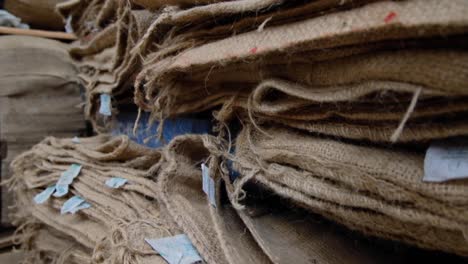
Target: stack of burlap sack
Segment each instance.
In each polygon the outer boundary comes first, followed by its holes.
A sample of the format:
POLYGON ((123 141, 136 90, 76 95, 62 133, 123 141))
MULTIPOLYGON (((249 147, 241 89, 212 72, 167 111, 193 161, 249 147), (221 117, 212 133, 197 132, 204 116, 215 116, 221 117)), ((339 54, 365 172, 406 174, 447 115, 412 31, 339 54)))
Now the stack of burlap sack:
POLYGON ((86 116, 92 123, 98 132, 106 132, 110 130, 111 116, 117 113, 117 106, 121 104, 128 104, 133 102, 133 81, 137 73, 141 68, 141 55, 130 53, 133 47, 154 20, 158 17, 157 13, 144 10, 133 9, 127 1, 112 0, 100 1, 67 1, 56 6, 62 16, 70 22, 70 26, 74 33, 78 36, 79 40, 72 44, 70 52, 80 70, 80 78, 85 85, 86 103, 85 112, 86 116), (100 114, 101 94, 110 95, 112 103, 106 113, 100 114))
POLYGON ((212 206, 203 190, 201 163, 210 164, 210 174, 220 176, 220 162, 226 146, 215 137, 206 135, 192 135, 178 136, 162 150, 150 149, 136 144, 124 136, 111 138, 103 135, 91 138, 69 139, 47 138, 13 161, 14 177, 7 183, 16 195, 14 222, 18 227, 17 234, 18 242, 27 254, 26 263, 165 263, 162 257, 150 247, 146 240, 186 234, 206 263, 308 263, 312 261, 328 263, 341 263, 345 259, 352 263, 394 263, 400 256, 381 251, 374 245, 337 231, 337 227, 326 223, 318 222, 316 217, 292 208, 279 199, 254 198, 252 211, 237 210, 221 199, 216 207, 212 206), (68 186, 68 193, 60 193, 61 178, 71 166, 81 166, 75 177, 68 186), (115 178, 126 179, 125 184, 117 186, 108 182, 115 178), (69 205, 76 198, 82 199, 82 204, 69 205))
MULTIPOLYGON (((46 204, 18 211, 18 224, 32 214, 37 222, 24 224, 22 230, 34 230, 30 249, 50 252, 51 258, 67 258, 37 244, 44 230, 53 228, 58 240, 64 234, 81 245, 68 256, 87 256, 94 261, 132 263, 160 259, 143 240, 185 232, 207 263, 312 263, 342 263, 344 259, 361 263, 381 263, 395 259, 366 250, 355 250, 335 235, 325 234, 317 238, 319 232, 309 214, 305 217, 290 208, 296 206, 320 215, 363 234, 402 242, 425 249, 468 256, 467 184, 463 182, 424 183, 424 154, 419 150, 433 140, 467 135, 468 90, 464 87, 468 80, 467 63, 468 2, 463 0, 351 1, 326 0, 312 1, 161 1, 73 0, 59 5, 60 14, 69 19, 80 40, 70 52, 80 66, 81 77, 86 83, 87 114, 99 132, 105 131, 110 115, 101 113, 103 94, 112 97, 111 115, 115 115, 120 104, 133 100, 141 110, 150 111, 153 119, 159 120, 211 110, 221 129, 217 138, 206 136, 182 136, 172 141, 162 152, 146 149, 135 156, 103 161, 95 152, 107 155, 108 147, 74 144, 48 139, 15 162, 16 174, 12 188, 29 195, 18 200, 25 207, 72 163, 83 163, 83 171, 69 191, 90 201, 91 207, 70 216, 70 226, 88 223, 99 227, 95 236, 59 227, 68 216, 54 217, 66 199, 51 198, 46 204), (120 167, 133 169, 121 177, 136 176, 121 190, 106 190, 104 183, 120 167), (203 192, 201 164, 206 164, 209 176, 215 183, 214 199, 203 192), (122 231, 146 223, 153 233, 122 231), (109 204, 115 199, 128 206, 116 213, 109 204), (27 165, 26 155, 35 156, 39 165, 27 165), (240 135, 234 135, 234 123, 241 123, 240 135), (45 155, 39 153, 45 145, 52 150, 45 155), (45 207, 47 217, 35 211, 45 207), (279 201, 268 199, 272 194, 280 196, 279 201), (416 149, 407 148, 408 144, 422 146, 416 149), (149 162, 140 168, 141 159, 149 162), (56 157, 51 153, 66 151, 56 157), (19 169, 34 166, 41 169, 19 169)), ((126 140, 109 139, 114 143, 126 140)))
MULTIPOLYGON (((468 54, 466 48, 468 25, 468 3, 464 1, 409 0, 402 1, 316 1, 306 4, 278 1, 264 10, 258 6, 246 10, 247 1, 220 2, 192 7, 183 5, 165 18, 173 28, 160 49, 149 54, 135 84, 135 101, 141 108, 152 112, 153 116, 160 119, 215 109, 214 116, 220 124, 228 124, 240 120, 243 128, 235 142, 235 155, 222 155, 231 159, 240 175, 232 184, 230 197, 236 209, 245 210, 242 201, 250 194, 242 188, 248 182, 258 183, 296 204, 365 234, 400 241, 426 249, 437 250, 468 256, 467 223, 468 185, 464 182, 424 183, 424 154, 415 149, 391 148, 390 143, 421 144, 419 149, 434 140, 467 135, 468 90, 466 90, 468 54), (196 21, 207 9, 214 18, 199 24, 187 23, 185 27, 175 25, 186 15, 196 21), (236 15, 232 9, 238 6, 243 10, 236 15)), ((150 27, 152 43, 157 42, 159 22, 150 27)), ((146 47, 144 39, 139 48, 146 47)))
MULTIPOLYGON (((2 180, 8 179, 10 173, 8 169, 11 161, 20 153, 27 150, 47 136, 51 135, 60 136, 75 136, 85 131, 85 122, 82 112, 80 92, 81 85, 78 76, 77 70, 67 52, 67 45, 56 41, 33 37, 17 36, 0 36, 0 138, 6 142, 8 150, 7 157, 2 163, 2 180)), ((11 198, 6 191, 2 191, 2 224, 9 224, 8 215, 8 207, 11 202, 11 198)))

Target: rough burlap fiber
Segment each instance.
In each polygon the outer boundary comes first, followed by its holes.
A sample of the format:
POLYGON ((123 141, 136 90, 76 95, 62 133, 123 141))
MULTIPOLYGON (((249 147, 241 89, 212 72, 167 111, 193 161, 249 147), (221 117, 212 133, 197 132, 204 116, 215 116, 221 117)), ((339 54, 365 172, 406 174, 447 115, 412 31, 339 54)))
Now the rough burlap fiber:
MULTIPOLYGON (((240 97, 248 97, 249 91, 264 78, 281 78, 313 87, 349 85, 355 82, 378 81, 392 81, 406 83, 416 81, 416 84, 437 90, 443 90, 448 80, 456 80, 465 74, 449 77, 452 73, 444 67, 451 64, 451 52, 464 52, 456 45, 435 43, 436 52, 426 56, 438 56, 448 64, 439 69, 447 74, 434 82, 441 74, 417 48, 413 43, 409 49, 400 52, 391 50, 398 48, 398 41, 414 41, 418 39, 421 47, 427 48, 425 42, 432 42, 441 36, 451 36, 455 39, 467 31, 467 20, 464 14, 468 7, 465 1, 427 1, 413 0, 402 2, 393 2, 387 1, 370 4, 347 11, 337 12, 284 25, 268 27, 262 30, 244 33, 185 50, 182 53, 149 63, 137 78, 135 101, 141 108, 152 112, 153 118, 161 119, 185 113, 202 111, 231 100, 233 95, 240 94, 240 97), (324 49, 331 49, 338 54, 331 55, 322 51, 322 56, 316 61, 312 56, 324 49), (412 65, 411 74, 398 73, 399 69, 407 69, 402 65, 412 65), (424 76, 428 67, 438 74, 424 76), (362 54, 376 49, 383 50, 378 54, 362 54), (347 58, 357 52, 360 57, 347 58), (330 61, 323 58, 323 54, 328 54, 330 61), (381 67, 368 63, 369 59, 381 67), (339 21, 350 21, 344 24, 339 21), (310 57, 302 57, 307 53, 310 57)), ((360 136, 363 124, 356 124, 348 130, 338 127, 329 134, 342 135, 352 130, 356 132, 353 138, 367 138, 371 140, 388 141, 399 122, 395 124, 386 124, 379 130, 369 135, 360 136)), ((457 84, 446 90, 449 94, 456 91, 464 95, 465 90, 457 84)), ((429 135, 419 137, 408 134, 402 138, 407 141, 427 139, 429 135)), ((317 132, 326 133, 326 128, 308 128, 317 132)), ((439 128, 434 128, 434 134, 447 134, 439 128)), ((409 110, 412 100, 410 95, 406 100, 409 110)), ((459 128, 455 134, 459 134, 466 128, 459 128)))
MULTIPOLYGON (((311 56, 310 61, 305 57, 298 58, 298 62, 236 64, 232 66, 211 70, 209 79, 205 79, 203 71, 179 77, 175 83, 162 89, 158 96, 153 114, 165 117, 208 110, 223 104, 225 105, 216 119, 225 123, 238 107, 248 112, 255 124, 263 119, 270 120, 318 133, 363 140, 386 142, 398 140, 402 142, 426 140, 466 134, 467 127, 463 119, 468 108, 466 97, 465 83, 467 55, 466 51, 446 47, 447 43, 436 42, 431 44, 439 47, 379 51, 325 60, 311 56), (393 139, 401 120, 409 113, 404 129, 393 139), (260 84, 250 93, 249 87, 255 87, 256 82, 260 84), (417 102, 417 107, 410 109, 413 101, 417 102)), ((337 53, 348 54, 344 49, 337 53)), ((351 51, 356 48, 345 48, 351 51)))
MULTIPOLYGON (((186 135, 177 137, 165 148, 164 155, 166 163, 159 176, 158 183, 159 201, 166 207, 169 214, 177 225, 184 231, 207 263, 272 263, 270 261, 256 243, 242 222, 234 209, 229 205, 223 206, 218 203, 217 209, 212 206, 202 188, 202 177, 201 164, 209 161, 210 154, 219 152, 220 144, 215 137, 204 135, 186 135)), ((217 190, 220 191, 220 174, 212 167, 210 173, 217 183, 217 190)))
POLYGON ((23 228, 31 225, 31 221, 56 230, 62 235, 80 245, 93 255, 88 256, 95 263, 164 263, 163 259, 153 251, 144 239, 165 237, 181 233, 176 227, 170 223, 164 212, 164 208, 160 207, 156 201, 157 195, 157 185, 153 178, 161 168, 162 163, 160 151, 148 149, 130 141, 127 137, 110 138, 106 136, 83 139, 78 145, 69 139, 48 138, 17 158, 12 164, 15 174, 8 184, 15 191, 16 203, 15 225, 20 226, 19 230, 25 237, 36 236, 41 228, 23 228), (70 164, 81 164, 83 168, 70 187, 70 192, 66 197, 60 198, 52 197, 43 205, 35 204, 32 200, 35 195, 57 181, 61 173, 67 169, 70 164), (91 204, 91 208, 83 210, 74 215, 60 215, 60 209, 65 201, 73 195, 78 195, 91 204), (105 181, 112 177, 126 178, 130 182, 116 191, 106 186, 105 181))
MULTIPOLYGON (((81 105, 80 90, 81 86, 78 78, 76 69, 67 53, 67 45, 56 41, 40 38, 21 36, 1 36, 0 42, 0 137, 8 143, 8 152, 7 159, 2 162, 2 176, 5 181, 9 176, 9 163, 20 153, 42 140, 45 136, 52 135, 68 137, 84 132, 85 126, 81 105)), ((11 202, 11 198, 7 191, 2 191, 2 224, 9 224, 8 207, 11 202)))
POLYGON ((9 12, 20 18, 24 22, 30 25, 35 28, 63 31, 65 23, 61 16, 56 12, 55 7, 58 4, 66 0, 6 0, 3 4, 3 8, 9 12))
POLYGON ((132 0, 132 2, 148 9, 156 10, 162 7, 169 6, 191 6, 204 5, 213 3, 218 2, 222 2, 222 0, 170 0, 132 0))
POLYGON ((83 0, 78 3, 70 1, 58 6, 64 16, 71 16, 72 20, 80 21, 72 24, 75 30, 79 31, 80 40, 75 43, 70 52, 80 70, 80 76, 86 87, 86 107, 85 111, 87 118, 91 120, 97 132, 107 132, 111 123, 111 119, 98 113, 100 102, 100 94, 111 94, 113 102, 113 114, 117 113, 118 105, 132 103, 131 95, 133 94, 132 85, 134 77, 141 68, 141 54, 130 54, 131 50, 139 40, 153 21, 158 17, 157 13, 153 13, 146 10, 133 10, 131 5, 126 1, 95 1, 85 6, 88 2, 83 0), (83 24, 89 25, 89 29, 82 29, 83 24))
POLYGON ((466 184, 462 182, 452 182, 437 184, 422 182, 424 156, 416 154, 377 148, 357 146, 328 139, 320 139, 277 127, 269 128, 265 130, 270 136, 266 136, 247 125, 243 130, 237 140, 236 147, 235 163, 242 176, 236 183, 233 198, 235 202, 243 194, 242 187, 247 181, 257 181, 280 195, 288 198, 300 205, 349 227, 371 235, 401 241, 428 249, 440 250, 465 256, 468 254, 466 235, 468 226, 466 219, 468 212, 466 208, 468 201, 466 184))
POLYGON ((184 50, 210 42, 229 37, 233 35, 255 30, 261 30, 266 26, 277 25, 323 14, 341 9, 347 9, 371 2, 376 0, 367 0, 351 1, 323 0, 310 2, 273 0, 243 0, 241 1, 210 1, 214 3, 203 5, 197 5, 190 8, 169 6, 163 9, 160 17, 153 24, 137 46, 135 50, 142 53, 151 45, 157 44, 160 48, 146 59, 147 64, 151 64, 167 56, 172 56, 184 50))

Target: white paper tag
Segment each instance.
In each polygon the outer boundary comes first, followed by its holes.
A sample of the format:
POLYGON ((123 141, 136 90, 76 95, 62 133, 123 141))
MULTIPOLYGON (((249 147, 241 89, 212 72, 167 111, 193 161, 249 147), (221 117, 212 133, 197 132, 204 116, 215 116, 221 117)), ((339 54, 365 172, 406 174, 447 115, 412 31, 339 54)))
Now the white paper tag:
POLYGON ((55 188, 55 191, 53 195, 55 197, 61 197, 65 196, 68 193, 69 189, 69 185, 59 185, 57 184, 55 188))
POLYGON ((90 205, 88 202, 84 202, 78 206, 71 209, 70 212, 70 213, 74 214, 81 210, 87 209, 91 207, 91 203, 90 205))
POLYGON ((68 185, 72 183, 73 181, 79 174, 81 172, 82 166, 78 164, 72 164, 66 171, 62 173, 57 183, 57 185, 68 185))
POLYGON ((115 177, 108 179, 105 183, 108 187, 112 188, 117 189, 121 187, 127 183, 128 181, 127 179, 116 177, 115 177))
POLYGON ((433 143, 429 148, 426 153, 424 164, 424 176, 423 180, 427 182, 442 182, 451 180, 468 178, 468 141, 458 142, 451 141, 453 142, 441 142, 433 143))
POLYGON ((75 208, 79 206, 86 201, 81 197, 79 196, 75 196, 71 198, 64 203, 61 209, 61 215, 72 212, 75 208))
POLYGON ((50 186, 40 193, 35 196, 34 198, 34 202, 37 204, 42 204, 48 200, 52 195, 56 189, 56 186, 54 185, 52 186, 50 186))
POLYGON ((73 139, 72 137, 72 142, 75 144, 79 144, 80 142, 80 140, 76 135, 73 139))
POLYGON ((68 16, 66 20, 65 27, 65 32, 68 33, 73 33, 73 29, 71 24, 72 20, 72 16, 68 16))
POLYGON ((202 186, 203 190, 208 197, 210 204, 216 207, 216 188, 215 181, 210 177, 209 172, 209 168, 204 164, 201 165, 202 169, 202 177, 203 182, 202 186))
POLYGON ((61 174, 61 176, 57 182, 55 190, 55 193, 52 195, 55 197, 62 197, 67 194, 69 190, 69 186, 73 181, 79 174, 81 172, 82 166, 78 164, 72 164, 68 169, 61 174))
POLYGON ((100 106, 99 113, 105 116, 110 116, 112 115, 111 110, 111 98, 109 94, 101 94, 100 97, 100 106))
POLYGON ((160 239, 145 239, 146 242, 157 252, 170 264, 190 264, 197 263, 202 261, 202 259, 197 251, 187 236, 184 234, 182 235, 178 235, 173 237, 169 237, 160 239))
POLYGON ((207 166, 203 163, 201 164, 202 174, 202 182, 203 180, 202 187, 204 192, 208 195, 209 193, 209 178, 210 178, 209 174, 209 170, 207 166))

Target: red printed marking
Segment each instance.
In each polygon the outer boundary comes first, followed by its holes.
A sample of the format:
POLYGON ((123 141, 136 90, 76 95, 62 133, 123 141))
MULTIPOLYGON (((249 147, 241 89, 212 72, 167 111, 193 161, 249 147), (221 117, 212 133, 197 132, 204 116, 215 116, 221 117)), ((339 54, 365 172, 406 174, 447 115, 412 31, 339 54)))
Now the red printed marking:
POLYGON ((250 52, 252 54, 253 54, 257 53, 258 49, 259 48, 255 47, 251 49, 250 52))
POLYGON ((386 22, 384 23, 388 23, 390 22, 394 19, 395 19, 397 15, 396 13, 392 11, 393 12, 391 12, 386 16, 384 20, 386 22))

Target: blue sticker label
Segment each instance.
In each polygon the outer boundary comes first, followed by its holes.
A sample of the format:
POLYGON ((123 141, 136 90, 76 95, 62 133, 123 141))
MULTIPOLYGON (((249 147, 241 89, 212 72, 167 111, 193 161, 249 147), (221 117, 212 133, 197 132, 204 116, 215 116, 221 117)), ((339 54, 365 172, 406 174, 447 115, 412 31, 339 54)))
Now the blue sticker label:
POLYGON ((112 115, 111 110, 111 98, 109 94, 101 94, 100 97, 100 106, 99 113, 105 116, 110 116, 112 115))
POLYGON ((442 182, 454 180, 467 179, 468 177, 468 141, 464 140, 456 140, 450 141, 442 141, 431 144, 426 153, 424 164, 424 175, 423 180, 427 182, 442 182))
POLYGON ((62 197, 66 195, 68 193, 69 189, 69 185, 58 185, 58 183, 55 187, 55 193, 52 195, 55 197, 62 197))
POLYGON ((73 164, 64 172, 63 172, 57 183, 57 185, 70 185, 73 181, 79 174, 82 168, 82 166, 78 164, 73 164))
POLYGON ((216 207, 216 194, 215 190, 216 190, 215 182, 210 176, 209 179, 209 188, 208 197, 210 202, 212 206, 216 207))
POLYGON ((74 209, 80 205, 85 202, 85 200, 79 196, 75 196, 71 198, 64 203, 61 209, 61 214, 65 214, 70 212, 74 209))
POLYGON ((203 180, 202 187, 203 190, 208 196, 209 192, 209 178, 210 178, 209 174, 209 170, 207 166, 203 163, 202 165, 201 163, 202 175, 202 182, 203 180))
POLYGON ((70 213, 74 214, 81 210, 87 209, 91 207, 91 206, 92 205, 87 202, 83 202, 83 203, 76 207, 70 210, 70 213))
POLYGON ((169 237, 160 239, 146 239, 144 240, 170 264, 191 264, 203 261, 202 259, 197 251, 187 236, 184 234, 182 235, 178 235, 173 237, 169 237))
POLYGON ((108 187, 116 189, 121 187, 127 183, 128 181, 127 179, 116 177, 112 177, 114 178, 107 179, 105 183, 108 187))
POLYGON ((216 191, 215 193, 216 188, 215 181, 210 177, 209 172, 209 168, 204 164, 201 165, 202 171, 202 188, 205 193, 208 197, 210 204, 216 207, 216 191))
POLYGON ((40 193, 35 196, 34 198, 34 202, 37 204, 42 204, 48 200, 54 192, 56 188, 56 186, 54 185, 52 186, 50 186, 40 193))

